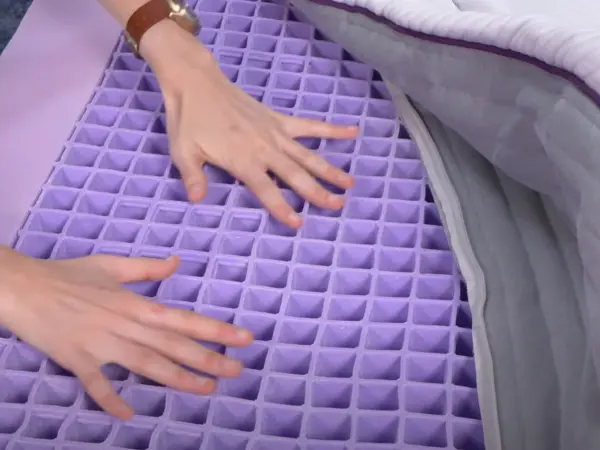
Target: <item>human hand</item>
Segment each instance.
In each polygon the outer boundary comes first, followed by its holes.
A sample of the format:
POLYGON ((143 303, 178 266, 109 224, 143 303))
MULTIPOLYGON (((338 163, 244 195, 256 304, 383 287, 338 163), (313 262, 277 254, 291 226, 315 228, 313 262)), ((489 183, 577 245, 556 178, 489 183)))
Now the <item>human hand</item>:
POLYGON ((142 42, 141 50, 156 74, 165 100, 168 133, 170 138, 172 159, 180 172, 191 201, 200 201, 206 193, 207 183, 202 167, 206 162, 221 167, 246 184, 277 219, 292 227, 300 227, 301 221, 268 174, 272 172, 307 200, 321 208, 338 209, 343 206, 343 197, 329 193, 314 177, 341 188, 350 188, 354 182, 351 176, 336 168, 294 140, 300 137, 312 137, 348 139, 357 137, 358 128, 341 126, 289 116, 273 111, 238 88, 223 74, 207 50, 192 36, 167 21, 156 26, 142 42))
POLYGON ((101 366, 114 363, 152 380, 176 389, 198 394, 211 393, 215 387, 215 380, 195 375, 181 365, 215 376, 234 377, 241 373, 241 363, 206 349, 195 341, 210 341, 231 346, 244 346, 250 344, 252 338, 249 332, 227 324, 183 310, 170 309, 136 295, 122 288, 120 284, 145 280, 161 280, 172 274, 178 266, 177 258, 162 260, 127 258, 99 255, 70 260, 48 261, 35 260, 11 250, 0 248, 0 322, 17 336, 45 353, 60 365, 76 375, 95 402, 108 413, 124 420, 130 419, 133 413, 129 407, 117 394, 109 381, 101 372, 101 366))

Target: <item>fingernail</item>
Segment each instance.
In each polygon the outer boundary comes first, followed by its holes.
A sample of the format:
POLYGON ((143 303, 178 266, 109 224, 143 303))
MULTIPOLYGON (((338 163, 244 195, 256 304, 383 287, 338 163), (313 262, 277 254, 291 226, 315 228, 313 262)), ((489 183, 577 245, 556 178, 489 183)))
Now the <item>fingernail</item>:
POLYGON ((240 330, 238 331, 237 332, 237 336, 242 340, 248 340, 252 339, 252 335, 249 331, 245 330, 240 330))
POLYGON ((290 221, 295 223, 298 224, 301 222, 301 219, 299 215, 295 213, 290 213, 289 217, 290 221))
POLYGON ((223 367, 225 370, 232 371, 238 371, 242 369, 242 366, 240 362, 233 360, 227 360, 223 363, 223 367))
POLYGON ((343 196, 332 194, 329 195, 329 200, 333 203, 338 203, 343 202, 344 198, 343 196))

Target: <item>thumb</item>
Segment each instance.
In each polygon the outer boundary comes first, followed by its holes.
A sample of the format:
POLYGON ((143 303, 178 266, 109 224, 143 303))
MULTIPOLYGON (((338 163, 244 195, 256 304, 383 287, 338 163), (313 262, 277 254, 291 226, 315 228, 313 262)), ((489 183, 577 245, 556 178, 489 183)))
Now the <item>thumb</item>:
POLYGON ((165 279, 174 273, 177 269, 179 265, 179 258, 174 256, 164 259, 144 258, 122 257, 107 255, 94 255, 85 258, 87 263, 93 265, 96 269, 100 270, 119 283, 131 283, 141 281, 157 281, 165 279))
POLYGON ((208 187, 208 181, 203 169, 205 162, 199 158, 194 156, 193 149, 186 150, 177 152, 173 152, 173 160, 180 173, 188 194, 189 201, 193 203, 200 202, 206 194, 208 187))

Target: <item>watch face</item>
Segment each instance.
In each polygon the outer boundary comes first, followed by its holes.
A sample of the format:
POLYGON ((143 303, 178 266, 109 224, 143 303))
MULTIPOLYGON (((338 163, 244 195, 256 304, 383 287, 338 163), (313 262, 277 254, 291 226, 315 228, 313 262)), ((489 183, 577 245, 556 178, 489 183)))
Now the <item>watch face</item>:
POLYGON ((165 0, 171 10, 170 18, 176 22, 179 26, 196 35, 200 30, 200 26, 199 19, 185 1, 186 0, 165 0))

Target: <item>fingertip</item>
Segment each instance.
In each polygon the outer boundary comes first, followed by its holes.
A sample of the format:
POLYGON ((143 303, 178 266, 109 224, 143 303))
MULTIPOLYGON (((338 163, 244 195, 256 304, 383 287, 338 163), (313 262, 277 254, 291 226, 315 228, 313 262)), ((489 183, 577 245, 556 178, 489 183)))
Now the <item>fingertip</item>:
POLYGON ((192 184, 187 188, 188 192, 188 198, 191 203, 197 203, 201 201, 204 197, 206 193, 206 187, 201 183, 197 182, 192 184))
POLYGON ((236 333, 236 338, 240 345, 244 346, 249 345, 254 341, 254 337, 252 333, 248 330, 244 329, 239 329, 236 333))

